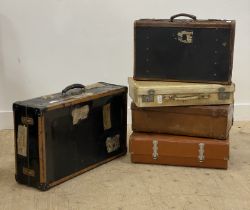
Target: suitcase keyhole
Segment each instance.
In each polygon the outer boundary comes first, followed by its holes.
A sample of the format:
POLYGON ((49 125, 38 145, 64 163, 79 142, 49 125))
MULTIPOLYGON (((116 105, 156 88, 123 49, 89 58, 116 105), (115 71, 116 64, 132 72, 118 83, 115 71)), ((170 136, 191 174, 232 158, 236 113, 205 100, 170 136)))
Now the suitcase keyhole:
POLYGON ((183 41, 187 41, 187 35, 185 34, 183 34, 182 39, 183 41))

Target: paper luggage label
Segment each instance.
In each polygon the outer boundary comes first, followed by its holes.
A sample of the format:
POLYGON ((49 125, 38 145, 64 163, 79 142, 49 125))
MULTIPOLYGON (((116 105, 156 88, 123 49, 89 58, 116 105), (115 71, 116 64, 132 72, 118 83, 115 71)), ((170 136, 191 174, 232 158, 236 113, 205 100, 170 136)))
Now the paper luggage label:
POLYGON ((177 33, 178 41, 179 41, 186 44, 191 44, 193 41, 193 31, 181 31, 177 33))
POLYGON ((87 105, 84 106, 79 108, 76 108, 72 111, 73 125, 79 124, 77 123, 81 120, 82 120, 86 119, 88 116, 89 110, 89 106, 87 105))
POLYGON ((110 153, 114 151, 115 151, 120 148, 120 135, 118 134, 113 137, 108 137, 106 140, 106 144, 107 152, 110 153))
POLYGON ((157 95, 157 101, 160 105, 161 104, 163 103, 163 99, 162 95, 157 95))
POLYGON ((17 142, 17 154, 21 155, 25 157, 27 157, 27 132, 28 128, 26 126, 22 125, 18 125, 17 142))
POLYGON ((110 103, 103 106, 103 122, 104 130, 107 130, 111 128, 112 127, 111 120, 111 115, 110 110, 111 112, 110 108, 111 110, 111 105, 110 103))

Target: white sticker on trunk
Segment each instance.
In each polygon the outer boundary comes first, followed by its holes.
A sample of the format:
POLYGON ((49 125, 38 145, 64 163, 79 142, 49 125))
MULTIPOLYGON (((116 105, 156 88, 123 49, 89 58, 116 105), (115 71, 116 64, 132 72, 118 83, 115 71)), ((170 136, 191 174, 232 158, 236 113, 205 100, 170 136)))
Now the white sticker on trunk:
POLYGON ((157 101, 160 105, 161 104, 163 103, 162 96, 163 95, 158 95, 157 97, 157 101))
POLYGON ((111 120, 111 113, 109 112, 111 112, 110 108, 111 110, 111 105, 110 103, 103 106, 103 122, 104 130, 107 130, 111 128, 112 127, 111 120))
POLYGON ((114 151, 115 151, 120 148, 120 135, 118 134, 112 137, 108 137, 106 140, 106 144, 107 152, 110 153, 114 151))
POLYGON ((84 106, 79 108, 76 108, 72 111, 73 125, 75 125, 81 120, 83 120, 87 118, 88 116, 89 110, 89 106, 87 105, 84 106))
POLYGON ((177 33, 178 41, 179 41, 186 44, 191 44, 193 41, 193 31, 181 31, 177 33))
POLYGON ((22 155, 22 156, 27 157, 27 127, 23 125, 18 125, 17 140, 17 154, 22 155))

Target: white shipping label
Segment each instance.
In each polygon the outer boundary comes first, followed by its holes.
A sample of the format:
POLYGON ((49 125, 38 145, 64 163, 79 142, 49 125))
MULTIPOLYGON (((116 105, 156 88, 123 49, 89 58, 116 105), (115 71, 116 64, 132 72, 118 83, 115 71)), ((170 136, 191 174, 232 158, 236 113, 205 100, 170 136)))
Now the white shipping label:
POLYGON ((103 106, 103 122, 104 130, 107 130, 111 128, 112 127, 111 120, 111 113, 109 112, 111 112, 110 108, 111 110, 111 105, 110 103, 103 106))
POLYGON ((161 104, 163 103, 162 96, 163 95, 158 95, 157 97, 157 101, 160 105, 161 104))
POLYGON ((79 108, 76 108, 72 111, 73 125, 75 125, 81 120, 83 120, 87 118, 88 116, 89 110, 89 106, 87 105, 84 106, 79 108))
POLYGON ((17 141, 17 154, 27 157, 27 130, 28 130, 26 126, 22 125, 20 125, 18 126, 17 141))
POLYGON ((193 31, 181 31, 177 33, 178 41, 179 41, 186 44, 191 44, 193 41, 193 31))

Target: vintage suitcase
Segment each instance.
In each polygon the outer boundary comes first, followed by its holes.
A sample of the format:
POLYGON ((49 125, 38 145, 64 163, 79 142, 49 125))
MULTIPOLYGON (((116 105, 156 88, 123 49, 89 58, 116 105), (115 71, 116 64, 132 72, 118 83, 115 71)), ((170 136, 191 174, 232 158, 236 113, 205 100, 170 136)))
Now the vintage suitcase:
POLYGON ((142 133, 138 133, 134 132, 130 137, 129 148, 131 155, 131 161, 135 163, 165 164, 169 165, 184 166, 188 166, 210 168, 216 168, 227 169, 228 165, 229 153, 229 140, 222 141, 220 140, 213 140, 205 138, 201 138, 184 136, 179 136, 163 134, 142 133))
POLYGON ((132 78, 128 78, 129 88, 129 94, 130 96, 138 107, 145 107, 168 106, 176 106, 199 105, 208 105, 231 104, 234 102, 234 93, 235 87, 233 83, 230 85, 215 84, 195 83, 170 82, 154 81, 137 81, 132 78))
POLYGON ((186 14, 173 15, 170 19, 143 19, 135 21, 134 27, 135 37, 135 51, 134 78, 137 80, 159 80, 191 82, 202 82, 213 83, 230 84, 232 72, 233 64, 234 36, 235 32, 235 21, 231 20, 217 20, 213 19, 207 20, 197 20, 195 16, 186 14), (180 16, 190 17, 192 19, 174 19, 180 16))
POLYGON ((131 104, 132 118, 132 130, 136 132, 142 132, 165 133, 179 135, 185 135, 192 136, 213 138, 218 139, 227 139, 229 134, 230 129, 232 125, 233 119, 233 104, 229 105, 222 105, 200 106, 187 106, 165 107, 148 107, 144 108, 138 107, 133 103, 131 104))
POLYGON ((35 187, 41 190, 46 190, 73 177, 122 155, 125 155, 127 150, 126 142, 127 116, 127 87, 104 83, 100 82, 86 87, 76 84, 67 87, 60 93, 54 94, 19 102, 13 103, 15 132, 16 182, 35 187))

